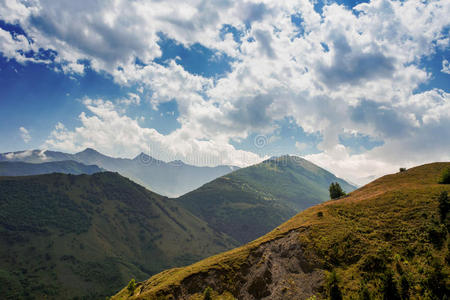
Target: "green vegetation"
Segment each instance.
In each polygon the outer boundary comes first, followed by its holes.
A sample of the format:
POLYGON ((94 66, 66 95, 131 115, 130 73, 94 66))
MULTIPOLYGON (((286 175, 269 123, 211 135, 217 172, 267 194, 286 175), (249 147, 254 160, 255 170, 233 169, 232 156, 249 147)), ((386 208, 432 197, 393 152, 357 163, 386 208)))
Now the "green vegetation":
POLYGON ((358 299, 361 300, 371 300, 372 298, 366 283, 363 279, 361 282, 360 288, 358 294, 358 299))
POLYGON ((440 184, 450 184, 450 168, 446 168, 442 173, 439 181, 440 184))
POLYGON ((383 279, 382 280, 382 289, 381 287, 383 300, 399 300, 401 299, 399 293, 398 294, 397 284, 394 278, 394 275, 392 271, 388 270, 384 275, 383 279))
POLYGON ((89 215, 84 211, 80 205, 72 201, 66 193, 59 191, 52 191, 48 186, 37 181, 30 181, 10 179, 0 180, 0 225, 12 232, 46 233, 50 228, 57 228, 65 233, 78 233, 86 232, 91 225, 91 221, 89 215))
POLYGON ((330 198, 333 199, 337 199, 341 197, 346 195, 346 194, 342 189, 338 182, 334 182, 330 184, 329 189, 330 198))
MULTIPOLYGON (((267 266, 266 273, 271 274, 273 284, 275 273, 270 270, 284 270, 277 260, 271 260, 271 256, 281 253, 285 258, 302 253, 301 266, 290 271, 292 264, 277 282, 286 282, 286 293, 300 285, 304 290, 314 286, 311 280, 298 279, 298 272, 304 276, 311 274, 323 275, 320 287, 306 294, 305 298, 315 295, 320 299, 328 297, 326 274, 335 271, 338 281, 334 286, 338 287, 344 299, 381 299, 390 292, 390 297, 416 299, 442 299, 450 293, 450 246, 447 217, 444 224, 440 222, 439 198, 442 192, 450 192, 450 186, 437 184, 440 175, 444 169, 450 167, 450 163, 433 163, 409 169, 405 172, 385 176, 351 193, 347 197, 321 204, 305 210, 264 236, 246 245, 201 261, 187 267, 167 270, 145 281, 138 299, 155 299, 182 290, 186 291, 183 297, 194 296, 202 291, 213 282, 215 290, 227 291, 236 297, 243 292, 246 284, 239 279, 247 275, 256 253, 264 253, 257 263, 267 266), (288 238, 293 239, 296 244, 279 249, 288 238), (318 217, 318 212, 323 212, 323 217, 318 217)), ((266 282, 260 281, 262 290, 275 293, 266 282)), ((124 289, 112 299, 128 299, 124 289)), ((271 299, 284 299, 278 293, 271 299)))
POLYGON ((328 280, 328 287, 329 299, 332 300, 342 300, 342 294, 340 290, 339 285, 338 278, 335 271, 333 270, 330 274, 328 280))
POLYGON ((403 167, 401 167, 400 169, 399 167, 399 172, 405 172, 407 169, 403 167))
POLYGON ((92 175, 76 175, 55 174, 21 177, 0 177, 0 299, 60 299, 64 298, 97 299, 113 294, 131 278, 142 280, 166 268, 185 265, 237 245, 232 239, 213 230, 204 222, 193 216, 174 201, 151 192, 116 173, 105 172, 92 175))
POLYGON ((131 279, 127 286, 128 291, 132 294, 136 288, 136 283, 134 278, 132 279, 131 279))
POLYGON ((439 203, 439 211, 441 223, 442 221, 443 223, 450 209, 450 200, 448 199, 448 195, 447 191, 442 191, 438 199, 439 203))
POLYGON ((406 274, 402 274, 400 280, 400 298, 403 299, 410 299, 410 288, 411 288, 409 280, 406 274))
POLYGON ((352 186, 332 174, 301 158, 292 156, 284 156, 279 158, 268 160, 256 165, 235 171, 206 184, 198 189, 178 198, 179 203, 195 215, 208 222, 211 227, 232 237, 242 243, 248 242, 268 232, 300 211, 318 203, 328 200, 328 188, 331 182, 336 182, 348 189, 354 190, 352 186))
POLYGON ((207 287, 204 292, 204 295, 203 299, 206 300, 212 300, 212 289, 209 287, 207 287))

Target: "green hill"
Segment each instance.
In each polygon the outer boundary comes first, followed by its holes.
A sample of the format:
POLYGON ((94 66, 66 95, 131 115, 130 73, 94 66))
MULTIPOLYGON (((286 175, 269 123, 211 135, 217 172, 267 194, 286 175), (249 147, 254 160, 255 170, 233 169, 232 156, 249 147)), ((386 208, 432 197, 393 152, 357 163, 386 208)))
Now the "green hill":
POLYGON ((104 171, 95 165, 85 165, 81 163, 74 161, 68 160, 70 161, 61 161, 41 163, 12 162, 4 161, 0 161, 0 176, 24 176, 45 174, 54 173, 60 173, 77 175, 82 174, 92 174, 104 171))
POLYGON ((204 257, 232 248, 236 243, 228 237, 209 228, 207 224, 185 210, 174 201, 151 192, 116 173, 105 172, 92 175, 77 175, 54 174, 22 177, 0 177, 0 298, 5 299, 88 299, 100 299, 115 292, 132 278, 142 280, 153 274, 169 267, 186 265, 204 257))
POLYGON ((335 176, 329 172, 299 157, 291 156, 283 156, 279 158, 267 160, 259 164, 238 170, 214 180, 193 191, 182 196, 177 199, 181 205, 202 219, 207 221, 212 228, 225 233, 242 243, 248 242, 266 233, 290 218, 300 211, 329 199, 328 188, 331 182, 337 181, 348 192, 354 190, 353 186, 335 176))
POLYGON ((341 293, 345 299, 441 299, 450 294, 449 240, 450 214, 442 220, 439 207, 449 209, 449 201, 440 206, 439 198, 445 198, 445 192, 450 193, 450 185, 437 184, 443 170, 450 167, 450 163, 433 163, 410 169, 404 172, 385 176, 353 192, 347 197, 317 205, 302 212, 264 236, 242 247, 205 259, 187 267, 167 270, 139 284, 133 289, 124 289, 111 299, 204 299, 203 292, 210 286, 212 299, 307 299, 314 296, 318 299, 328 298, 331 290, 336 294, 341 293))

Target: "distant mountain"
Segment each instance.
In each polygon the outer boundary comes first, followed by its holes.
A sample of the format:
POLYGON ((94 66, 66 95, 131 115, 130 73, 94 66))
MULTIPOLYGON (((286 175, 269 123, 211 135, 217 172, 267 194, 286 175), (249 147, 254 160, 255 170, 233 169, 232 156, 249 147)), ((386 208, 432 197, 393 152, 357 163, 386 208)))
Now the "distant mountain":
POLYGON ((450 167, 450 163, 433 163, 409 169, 405 172, 384 176, 351 193, 348 197, 314 206, 300 213, 271 232, 248 244, 224 253, 205 259, 187 267, 168 270, 154 276, 144 282, 139 283, 131 291, 125 288, 110 300, 141 299, 203 299, 204 292, 209 286, 211 299, 260 299, 264 300, 305 299, 447 299, 450 294, 449 238, 450 212, 442 219, 443 202, 449 204, 441 199, 450 193, 450 185, 437 184, 443 170, 450 167))
POLYGON ((0 154, 0 161, 20 161, 24 162, 37 163, 68 160, 73 160, 88 165, 96 165, 104 169, 111 171, 118 172, 123 175, 157 193, 171 197, 176 197, 193 190, 199 187, 205 183, 239 168, 232 166, 200 167, 185 164, 180 161, 164 162, 153 158, 143 153, 132 159, 115 158, 104 155, 93 149, 88 148, 83 151, 75 154, 69 154, 61 152, 52 151, 32 150, 0 154))
POLYGON ((61 161, 42 163, 28 163, 17 161, 9 162, 11 161, 0 161, 0 176, 21 176, 34 175, 54 173, 61 173, 77 175, 82 174, 92 174, 104 171, 95 165, 85 165, 75 161, 61 161))
POLYGON ((290 218, 300 211, 329 199, 328 189, 331 182, 338 182, 346 192, 352 191, 356 188, 325 170, 300 157, 290 156, 283 156, 278 158, 269 159, 259 164, 238 170, 209 182, 201 187, 178 198, 178 202, 195 215, 207 221, 212 228, 225 233, 242 243, 248 242, 266 233, 290 218))
POLYGON ((82 299, 103 299, 107 295, 111 295, 132 278, 141 280, 168 267, 182 266, 237 245, 235 241, 225 235, 212 230, 208 225, 181 207, 177 202, 151 192, 116 173, 104 172, 91 175, 77 175, 54 174, 18 177, 0 177, 0 286, 2 299, 71 299, 75 297, 82 299))

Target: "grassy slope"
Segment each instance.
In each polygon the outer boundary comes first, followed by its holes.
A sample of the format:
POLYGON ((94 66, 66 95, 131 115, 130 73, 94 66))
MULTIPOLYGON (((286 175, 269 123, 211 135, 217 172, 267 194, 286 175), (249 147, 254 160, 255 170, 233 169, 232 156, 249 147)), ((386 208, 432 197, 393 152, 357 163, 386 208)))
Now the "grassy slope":
POLYGON ((92 175, 72 175, 56 174, 22 177, 0 177, 0 262, 0 292, 2 299, 42 298, 67 299, 77 296, 97 299, 115 292, 133 277, 141 280, 168 267, 185 265, 212 254, 231 248, 235 243, 229 238, 212 230, 203 222, 182 208, 174 201, 151 192, 116 173, 105 172, 92 175))
MULTIPOLYGON (((411 287, 410 291, 412 299, 425 298, 431 294, 428 281, 432 276, 436 263, 442 268, 442 276, 449 287, 449 251, 448 234, 444 226, 439 224, 437 196, 443 191, 450 191, 450 186, 436 184, 443 168, 450 167, 450 163, 434 163, 414 168, 402 173, 385 176, 353 192, 348 197, 335 201, 330 201, 310 208, 300 213, 268 234, 244 246, 206 259, 187 267, 167 270, 138 285, 133 297, 125 288, 112 299, 169 299, 173 292, 182 281, 213 270, 222 270, 224 279, 217 284, 222 291, 233 291, 233 278, 245 265, 250 253, 264 243, 268 243, 293 231, 298 232, 298 242, 306 254, 325 272, 335 268, 340 279, 340 286, 345 298, 356 297, 360 284, 364 280, 368 289, 377 300, 380 295, 383 273, 390 269, 395 273, 394 278, 399 282, 401 273, 407 277, 411 287), (444 234, 437 238, 435 233, 444 230, 444 234), (324 216, 319 216, 320 211, 324 216)), ((201 286, 198 291, 192 291, 194 300, 201 293, 206 286, 201 286)), ((318 294, 319 299, 326 295, 318 294)))
POLYGON ((250 241, 268 232, 300 211, 311 206, 329 199, 328 187, 331 182, 338 181, 348 191, 354 188, 344 181, 337 178, 332 174, 301 158, 290 156, 284 156, 274 160, 269 160, 253 166, 235 171, 206 184, 198 189, 180 197, 178 201, 192 213, 207 221, 210 226, 231 236, 242 243, 250 241))

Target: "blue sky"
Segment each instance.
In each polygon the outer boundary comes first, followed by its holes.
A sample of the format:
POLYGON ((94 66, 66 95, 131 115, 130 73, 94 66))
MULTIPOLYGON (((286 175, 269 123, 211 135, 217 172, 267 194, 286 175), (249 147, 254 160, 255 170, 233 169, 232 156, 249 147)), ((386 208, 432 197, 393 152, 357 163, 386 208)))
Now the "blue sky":
POLYGON ((75 152, 91 146, 111 156, 132 157, 145 150, 161 159, 181 159, 189 163, 250 165, 270 156, 288 154, 300 155, 342 176, 355 181, 368 176, 382 174, 397 168, 438 160, 449 160, 450 90, 448 1, 322 1, 219 1, 212 3, 197 1, 181 1, 177 6, 155 1, 136 1, 129 5, 124 1, 81 2, 40 0, 33 3, 0 0, 0 152, 39 148, 75 152))

